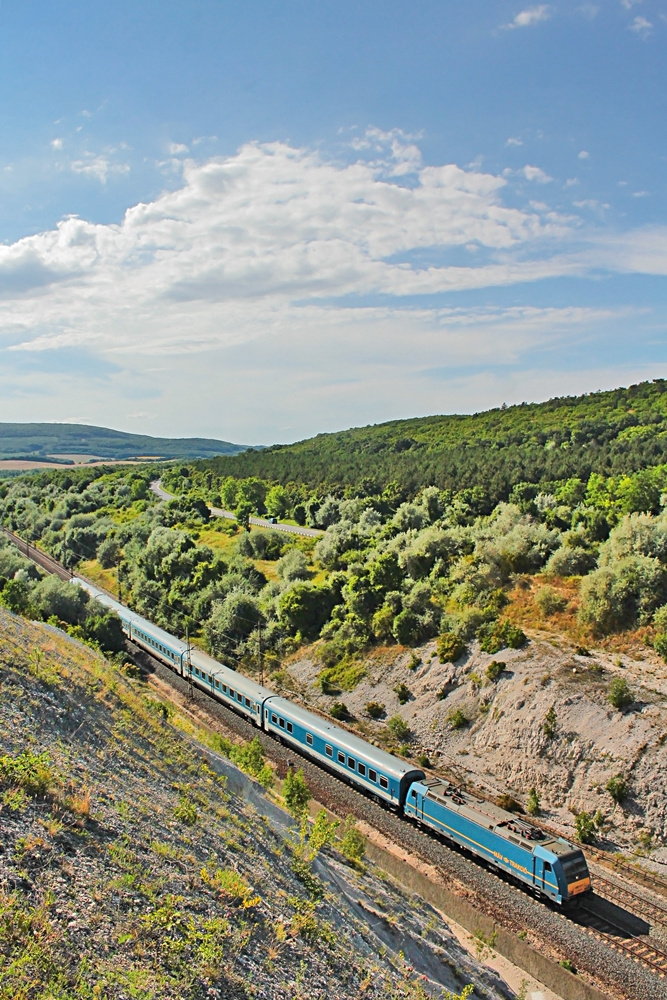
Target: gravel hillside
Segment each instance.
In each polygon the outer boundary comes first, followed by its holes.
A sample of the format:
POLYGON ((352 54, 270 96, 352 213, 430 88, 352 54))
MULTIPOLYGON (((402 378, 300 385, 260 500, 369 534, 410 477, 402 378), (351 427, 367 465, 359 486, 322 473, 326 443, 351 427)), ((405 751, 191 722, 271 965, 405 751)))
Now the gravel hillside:
POLYGON ((598 650, 579 656, 566 640, 535 632, 522 650, 505 649, 493 655, 481 652, 475 642, 458 662, 440 664, 433 642, 413 652, 390 646, 364 660, 364 677, 349 691, 344 684, 355 672, 342 673, 340 690, 322 695, 315 650, 294 656, 282 678, 303 700, 327 713, 335 702, 343 702, 353 716, 350 724, 365 731, 368 737, 386 745, 403 745, 403 753, 427 755, 431 762, 493 794, 509 793, 523 804, 532 786, 538 793, 543 818, 572 839, 576 812, 599 813, 598 840, 617 850, 645 855, 657 865, 667 864, 667 788, 663 779, 667 765, 667 667, 652 653, 645 660, 598 650), (607 701, 612 679, 624 678, 635 700, 620 711, 607 701), (617 803, 605 787, 618 774, 628 783, 624 797, 617 803), (392 739, 386 723, 398 714, 411 730, 392 739), (372 720, 365 708, 370 702, 385 707, 380 719, 372 720))
POLYGON ((444 996, 447 988, 458 994, 466 983, 476 982, 476 995, 497 998, 513 995, 495 974, 471 960, 437 913, 370 866, 354 867, 332 848, 323 849, 309 868, 295 864, 296 833, 288 816, 266 797, 261 787, 224 758, 177 729, 178 715, 169 716, 144 685, 120 674, 96 654, 51 627, 29 623, 0 609, 0 999, 147 998, 264 998, 274 1000, 444 996))

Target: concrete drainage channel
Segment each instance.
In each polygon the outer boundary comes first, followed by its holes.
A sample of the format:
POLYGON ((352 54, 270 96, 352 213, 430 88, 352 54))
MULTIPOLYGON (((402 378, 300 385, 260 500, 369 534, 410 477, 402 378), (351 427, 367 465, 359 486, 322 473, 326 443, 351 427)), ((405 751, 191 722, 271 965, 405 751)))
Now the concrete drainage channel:
POLYGON ((609 995, 603 993, 539 952, 468 902, 449 890, 441 883, 433 880, 395 853, 369 840, 366 851, 367 857, 401 883, 472 934, 480 931, 488 941, 496 934, 492 949, 565 1000, 609 1000, 609 995))

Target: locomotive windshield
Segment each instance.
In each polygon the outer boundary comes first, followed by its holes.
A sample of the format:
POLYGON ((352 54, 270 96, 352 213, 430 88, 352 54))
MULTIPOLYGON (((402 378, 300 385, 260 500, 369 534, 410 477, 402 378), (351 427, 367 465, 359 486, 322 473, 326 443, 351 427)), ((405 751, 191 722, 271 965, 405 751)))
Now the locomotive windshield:
POLYGON ((581 851, 577 851, 560 857, 561 862, 568 884, 573 883, 585 878, 589 877, 589 873, 585 857, 581 851))

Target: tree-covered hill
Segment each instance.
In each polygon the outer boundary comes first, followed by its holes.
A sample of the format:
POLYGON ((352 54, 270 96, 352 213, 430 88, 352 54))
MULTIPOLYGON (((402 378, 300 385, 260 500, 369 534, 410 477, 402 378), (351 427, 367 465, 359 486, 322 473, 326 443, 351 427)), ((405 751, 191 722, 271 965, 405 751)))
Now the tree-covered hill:
POLYGON ((317 436, 297 443, 213 459, 205 464, 216 476, 257 477, 271 481, 304 483, 310 486, 347 487, 361 485, 381 490, 393 481, 410 494, 429 484, 454 490, 483 486, 495 500, 505 499, 517 482, 545 483, 576 477, 586 480, 592 471, 607 475, 634 471, 667 461, 667 380, 656 380, 614 390, 496 409, 472 415, 449 415, 400 420, 317 436))
POLYGON ((91 455, 107 459, 131 459, 145 457, 171 459, 181 459, 206 458, 218 455, 233 455, 244 450, 244 446, 214 439, 196 438, 168 439, 128 433, 100 427, 76 424, 42 423, 0 423, 0 459, 23 458, 37 459, 55 455, 91 455))

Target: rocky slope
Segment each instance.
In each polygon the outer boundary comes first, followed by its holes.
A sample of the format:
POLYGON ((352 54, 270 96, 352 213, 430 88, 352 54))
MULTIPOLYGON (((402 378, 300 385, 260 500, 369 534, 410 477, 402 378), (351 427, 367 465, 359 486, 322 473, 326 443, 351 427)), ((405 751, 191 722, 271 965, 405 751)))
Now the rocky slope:
POLYGON ((587 811, 601 822, 595 837, 610 848, 649 856, 653 864, 667 863, 667 789, 663 780, 667 763, 667 667, 652 653, 619 656, 599 648, 584 656, 557 634, 533 632, 525 648, 486 655, 475 642, 457 663, 440 664, 433 642, 413 652, 392 646, 376 652, 363 662, 364 676, 352 690, 343 690, 354 671, 341 674, 342 690, 323 695, 317 678, 320 670, 314 649, 299 653, 288 664, 283 679, 303 700, 325 712, 341 700, 354 718, 348 723, 383 745, 402 746, 414 758, 423 753, 436 766, 495 795, 508 793, 524 805, 529 789, 537 789, 543 819, 572 839, 575 814, 587 811), (610 682, 618 676, 626 680, 635 700, 620 712, 608 702, 610 682), (605 785, 618 774, 628 783, 622 802, 615 802, 605 785), (398 714, 411 732, 392 739, 386 722, 398 714), (373 702, 385 706, 382 718, 371 720, 365 706, 373 702))
POLYGON ((443 996, 446 988, 459 993, 465 983, 476 982, 478 991, 489 997, 513 996, 498 976, 471 960, 436 912, 402 890, 371 865, 356 869, 332 848, 323 849, 306 872, 294 862, 297 837, 288 816, 229 761, 182 732, 140 681, 123 676, 96 654, 48 626, 29 623, 0 609, 0 1000, 23 998, 180 998, 268 998, 272 1000, 443 996))

